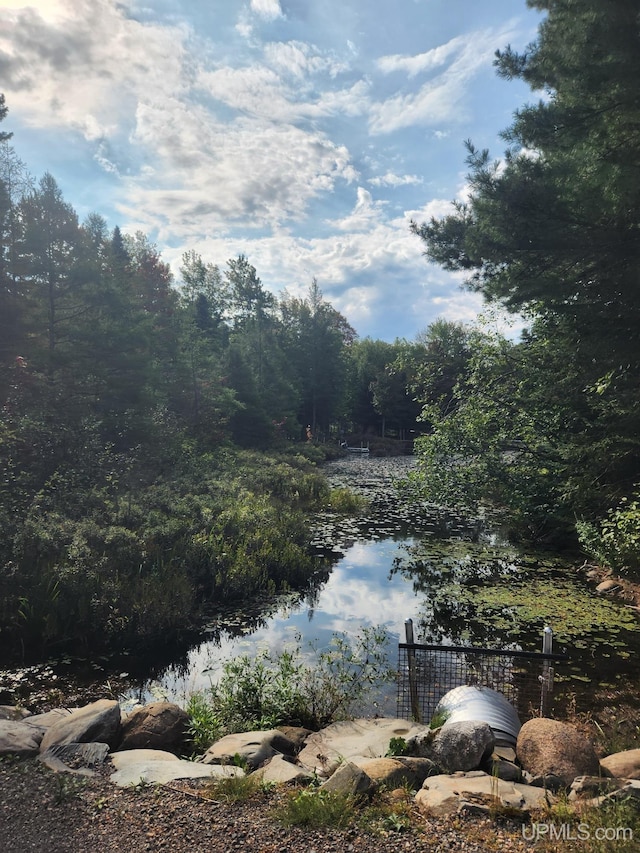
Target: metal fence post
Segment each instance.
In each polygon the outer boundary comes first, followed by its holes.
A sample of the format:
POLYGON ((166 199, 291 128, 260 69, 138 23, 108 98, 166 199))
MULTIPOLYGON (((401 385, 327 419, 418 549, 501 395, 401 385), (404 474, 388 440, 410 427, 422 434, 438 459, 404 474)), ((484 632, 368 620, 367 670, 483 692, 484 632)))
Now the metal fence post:
MULTIPOLYGON (((549 709, 549 700, 553 688, 554 670, 549 660, 544 660, 542 669, 544 669, 540 678, 541 686, 540 716, 543 717, 547 716, 549 709)), ((544 654, 552 655, 553 649, 553 632, 551 626, 545 626, 543 633, 543 639, 542 650, 544 654)))
POLYGON ((408 675, 410 699, 412 718, 417 722, 422 722, 418 694, 417 679, 414 643, 413 620, 410 618, 405 620, 405 634, 407 647, 408 675))

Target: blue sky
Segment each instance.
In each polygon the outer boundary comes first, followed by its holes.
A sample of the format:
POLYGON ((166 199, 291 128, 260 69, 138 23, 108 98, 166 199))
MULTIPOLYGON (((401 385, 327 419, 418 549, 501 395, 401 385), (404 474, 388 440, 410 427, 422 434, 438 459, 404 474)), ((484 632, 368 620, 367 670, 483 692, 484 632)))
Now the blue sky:
POLYGON ((268 290, 303 296, 315 276, 325 296, 349 320, 361 337, 412 339, 438 317, 471 322, 482 308, 479 297, 460 289, 460 278, 427 263, 408 222, 446 213, 451 201, 465 196, 465 138, 499 158, 505 146, 499 137, 517 108, 538 97, 522 84, 498 79, 492 65, 495 50, 510 44, 519 50, 535 39, 541 17, 521 0, 367 0, 42 0, 0 0, 0 86, 10 111, 2 129, 14 131, 13 146, 37 179, 50 170, 81 218, 95 211, 126 232, 145 231, 178 276, 181 255, 191 248, 222 268, 228 259, 245 253, 268 290))

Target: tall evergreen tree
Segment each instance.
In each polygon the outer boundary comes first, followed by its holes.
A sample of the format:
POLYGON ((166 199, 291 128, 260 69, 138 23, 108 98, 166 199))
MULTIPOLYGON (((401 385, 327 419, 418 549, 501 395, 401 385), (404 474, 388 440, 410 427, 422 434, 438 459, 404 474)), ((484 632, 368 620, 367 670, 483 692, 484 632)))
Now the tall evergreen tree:
MULTIPOLYGON (((469 272, 468 286, 532 319, 534 338, 559 352, 576 353, 580 367, 568 396, 580 417, 570 417, 571 431, 566 448, 566 494, 578 494, 578 484, 586 488, 594 505, 628 492, 640 478, 640 412, 637 405, 637 376, 640 369, 640 122, 638 24, 638 4, 629 0, 529 0, 528 5, 546 12, 537 41, 520 54, 508 48, 496 55, 497 72, 506 79, 521 78, 546 97, 519 110, 504 137, 510 146, 502 163, 492 162, 487 151, 478 151, 468 142, 471 194, 468 202, 458 204, 453 215, 412 227, 426 244, 426 254, 445 268, 469 272)), ((555 377, 549 377, 545 406, 556 406, 555 377)))

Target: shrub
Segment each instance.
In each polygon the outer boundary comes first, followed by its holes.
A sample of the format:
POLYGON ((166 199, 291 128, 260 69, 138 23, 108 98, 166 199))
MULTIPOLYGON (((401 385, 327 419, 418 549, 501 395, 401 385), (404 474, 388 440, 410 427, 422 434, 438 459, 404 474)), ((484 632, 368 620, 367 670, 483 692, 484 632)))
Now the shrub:
MULTIPOLYGON (((318 729, 336 720, 347 719, 364 706, 370 691, 393 679, 395 675, 388 664, 385 651, 386 631, 378 628, 363 628, 351 643, 346 636, 335 634, 329 648, 317 654, 314 666, 305 663, 299 646, 293 651, 284 650, 275 656, 263 650, 256 658, 241 656, 225 663, 220 681, 193 701, 195 709, 200 709, 203 703, 208 703, 210 717, 220 722, 220 733, 270 728, 285 724, 306 726, 318 729)), ((206 717, 205 713, 199 711, 200 717, 206 717)))
POLYGON ((635 499, 630 501, 623 497, 618 507, 609 509, 606 517, 597 524, 581 521, 576 524, 580 543, 586 552, 600 563, 618 573, 630 573, 636 575, 640 572, 640 502, 635 499))

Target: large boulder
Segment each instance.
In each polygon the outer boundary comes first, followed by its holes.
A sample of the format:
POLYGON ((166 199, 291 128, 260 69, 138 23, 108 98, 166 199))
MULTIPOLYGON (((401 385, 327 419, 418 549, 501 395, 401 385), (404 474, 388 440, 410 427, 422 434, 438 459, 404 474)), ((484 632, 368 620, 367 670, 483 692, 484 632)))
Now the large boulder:
POLYGON ((458 773, 450 775, 440 775, 428 778, 424 783, 423 788, 416 794, 415 801, 420 809, 434 816, 446 816, 456 813, 462 804, 470 800, 475 803, 482 803, 488 806, 500 805, 525 811, 532 808, 540 808, 550 805, 553 801, 552 795, 543 789, 498 779, 480 771, 472 771, 468 773, 458 773))
POLYGON ((119 749, 122 750, 146 748, 163 750, 178 753, 182 749, 189 720, 188 714, 176 704, 165 702, 155 702, 136 709, 129 714, 122 726, 122 736, 119 749))
POLYGON ((592 742, 575 728, 569 724, 545 718, 535 718, 524 724, 518 736, 516 747, 517 758, 523 769, 533 777, 534 783, 551 787, 563 786, 568 788, 577 776, 592 776, 598 774, 599 764, 592 742))
POLYGON ((606 775, 626 779, 640 779, 640 749, 636 748, 612 754, 600 760, 600 765, 606 775))
POLYGON ((116 769, 110 778, 111 782, 120 787, 127 787, 142 784, 163 784, 176 779, 214 778, 218 779, 244 775, 242 768, 218 765, 204 765, 200 763, 180 759, 172 753, 159 750, 139 749, 112 753, 111 760, 116 769))
POLYGON ((42 737, 42 732, 24 725, 21 721, 2 719, 0 722, 0 756, 10 754, 25 757, 38 754, 42 737))
POLYGON ((434 761, 447 773, 451 773, 478 769, 485 758, 491 754, 495 744, 495 737, 488 723, 477 721, 461 721, 444 726, 439 730, 432 744, 434 761))
POLYGON ((0 754, 11 754, 23 756, 33 755, 39 752, 41 743, 46 732, 60 721, 69 717, 71 712, 65 709, 55 709, 46 713, 34 715, 29 715, 21 719, 0 718, 0 754))
POLYGON ((437 772, 434 763, 428 759, 415 757, 383 757, 370 759, 358 759, 354 762, 378 785, 383 786, 389 790, 405 787, 416 790, 420 788, 427 777, 437 772))
POLYGON ((324 729, 309 736, 304 747, 298 756, 299 763, 320 776, 330 776, 344 760, 353 761, 382 757, 386 756, 392 738, 403 738, 408 742, 412 737, 429 730, 426 726, 395 718, 362 719, 333 723, 324 729))
POLYGON ((291 741, 279 730, 274 730, 245 732, 227 735, 215 743, 208 749, 203 758, 203 764, 231 764, 239 759, 251 771, 255 770, 267 761, 277 755, 286 755, 293 756, 295 752, 295 744, 291 741))
POLYGON ((348 796, 367 796, 373 793, 376 788, 376 784, 368 775, 365 771, 352 762, 346 762, 339 767, 332 775, 329 779, 322 783, 321 789, 333 793, 348 796))
POLYGON ((438 729, 425 731, 411 738, 408 743, 408 751, 412 754, 432 759, 445 773, 461 772, 479 769, 484 759, 490 756, 495 744, 495 737, 488 723, 480 721, 462 721, 451 723, 438 729))
MULTIPOLYGON (((44 752, 52 746, 61 744, 94 742, 107 743, 112 749, 120 739, 121 717, 119 704, 114 700, 99 700, 84 707, 73 711, 53 724, 45 733, 40 745, 40 751, 44 752)), ((28 718, 24 724, 31 722, 33 718, 28 718)))

